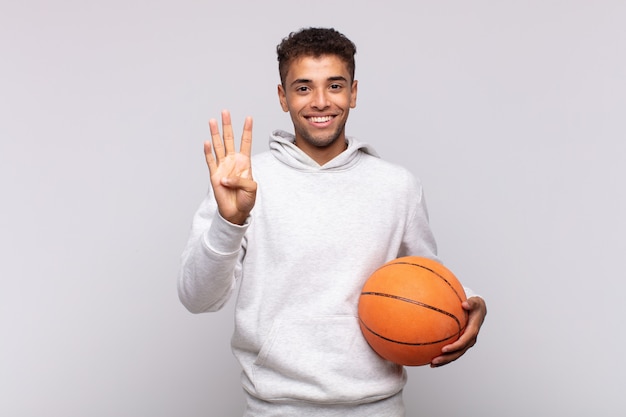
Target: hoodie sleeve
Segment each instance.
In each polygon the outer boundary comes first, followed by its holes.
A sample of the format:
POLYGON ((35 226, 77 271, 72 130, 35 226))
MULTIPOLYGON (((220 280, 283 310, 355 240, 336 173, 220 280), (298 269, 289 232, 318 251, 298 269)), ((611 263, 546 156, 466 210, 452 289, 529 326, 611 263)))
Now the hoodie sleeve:
POLYGON ((408 196, 407 201, 409 205, 407 212, 409 216, 407 221, 402 244, 398 256, 420 256, 432 259, 441 262, 437 255, 437 245, 433 234, 430 227, 428 212, 422 186, 419 180, 407 172, 407 188, 404 194, 408 196))
MULTIPOLYGON (((413 179, 418 183, 414 184, 418 191, 413 214, 408 223, 402 247, 399 256, 407 256, 412 255, 421 256, 433 259, 441 263, 444 263, 437 254, 437 246, 434 236, 430 227, 428 211, 422 186, 418 179, 413 179)), ((467 298, 478 296, 470 287, 464 287, 467 298)))
POLYGON ((244 236, 249 224, 249 220, 242 226, 233 224, 220 217, 213 195, 209 193, 195 214, 193 220, 189 239, 181 257, 181 263, 178 279, 178 293, 180 301, 191 313, 198 313, 220 310, 228 300, 241 272, 241 260, 244 255, 244 236))

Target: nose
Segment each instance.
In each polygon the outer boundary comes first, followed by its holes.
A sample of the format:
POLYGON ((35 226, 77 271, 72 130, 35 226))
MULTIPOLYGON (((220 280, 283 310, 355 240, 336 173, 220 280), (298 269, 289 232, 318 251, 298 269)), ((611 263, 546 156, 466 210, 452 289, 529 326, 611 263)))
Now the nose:
POLYGON ((311 103, 311 107, 312 107, 319 110, 322 109, 329 107, 329 101, 326 93, 327 92, 322 89, 315 91, 312 97, 311 103))

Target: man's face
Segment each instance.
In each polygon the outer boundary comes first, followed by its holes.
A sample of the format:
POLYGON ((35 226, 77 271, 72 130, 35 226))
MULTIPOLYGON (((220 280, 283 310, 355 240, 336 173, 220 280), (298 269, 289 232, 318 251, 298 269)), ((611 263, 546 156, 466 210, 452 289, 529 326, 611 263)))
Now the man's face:
POLYGON ((317 58, 308 56, 302 57, 292 62, 286 75, 284 85, 278 85, 278 92, 281 105, 284 111, 289 112, 294 126, 297 146, 310 155, 331 150, 338 150, 337 154, 345 149, 345 126, 350 108, 356 107, 357 87, 357 81, 353 81, 345 63, 338 57, 334 55, 325 55, 317 58))

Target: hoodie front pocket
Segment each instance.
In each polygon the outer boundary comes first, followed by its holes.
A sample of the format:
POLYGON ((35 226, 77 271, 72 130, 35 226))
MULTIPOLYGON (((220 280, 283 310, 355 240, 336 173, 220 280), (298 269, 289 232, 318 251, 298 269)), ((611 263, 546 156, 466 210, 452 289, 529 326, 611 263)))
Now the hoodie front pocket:
POLYGON ((370 348, 361 333, 357 318, 353 316, 323 316, 317 317, 276 321, 273 326, 254 364, 252 380, 256 393, 260 398, 270 401, 280 401, 299 400, 324 403, 365 403, 390 396, 400 391, 405 383, 406 377, 402 367, 382 359, 370 348))

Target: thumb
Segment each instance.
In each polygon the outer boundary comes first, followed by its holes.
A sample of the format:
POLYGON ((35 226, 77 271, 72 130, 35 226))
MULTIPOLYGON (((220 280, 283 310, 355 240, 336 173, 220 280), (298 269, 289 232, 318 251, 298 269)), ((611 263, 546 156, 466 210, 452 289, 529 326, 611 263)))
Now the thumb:
POLYGON ((231 177, 223 177, 220 182, 224 186, 229 188, 238 189, 249 192, 256 192, 257 188, 257 183, 253 179, 238 177, 240 176, 233 176, 231 177))

